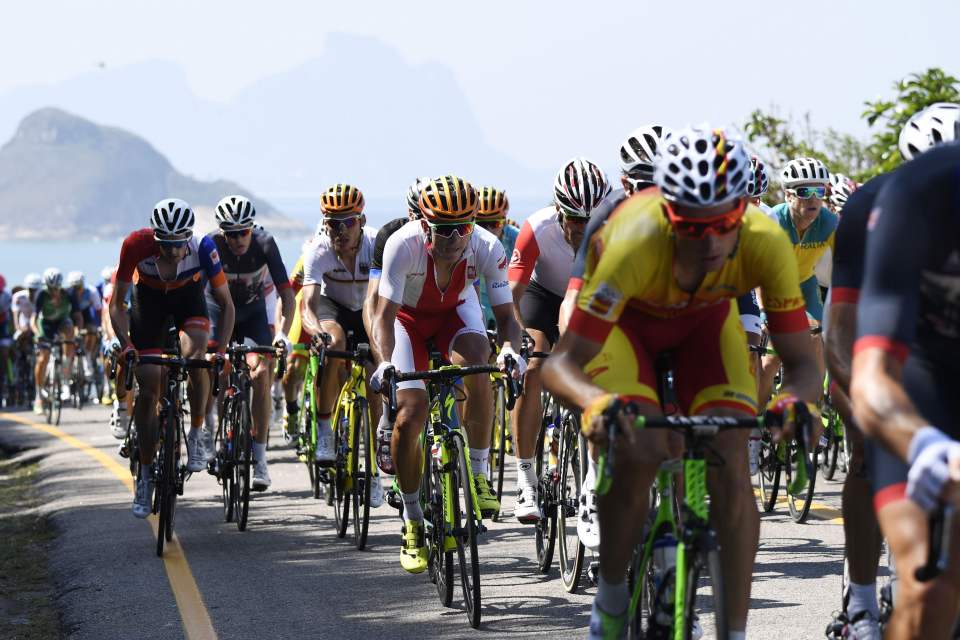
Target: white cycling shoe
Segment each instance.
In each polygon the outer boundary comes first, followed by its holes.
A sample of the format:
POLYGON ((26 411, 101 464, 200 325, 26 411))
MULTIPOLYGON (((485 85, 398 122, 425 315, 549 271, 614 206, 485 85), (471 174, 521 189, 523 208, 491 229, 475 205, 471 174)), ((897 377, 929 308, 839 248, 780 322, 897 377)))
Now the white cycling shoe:
POLYGON ((111 432, 114 438, 120 440, 124 439, 127 434, 127 415, 125 411, 118 407, 115 407, 111 416, 110 423, 111 432))
POLYGON ((204 449, 205 459, 208 463, 212 461, 216 454, 214 443, 214 438, 213 431, 205 426, 201 431, 201 441, 204 449))
POLYGON ((322 465, 331 465, 335 460, 336 456, 334 448, 332 430, 329 426, 325 428, 321 427, 318 428, 317 444, 315 454, 315 461, 322 465))
POLYGON ((197 472, 203 470, 206 465, 206 458, 203 444, 199 435, 196 439, 188 436, 186 442, 188 456, 187 469, 191 472, 197 472))
POLYGON ((269 475, 268 466, 266 460, 261 460, 256 462, 254 469, 254 474, 252 484, 252 488, 257 491, 262 491, 267 489, 271 484, 271 479, 269 475))
POLYGON ((133 513, 137 518, 146 518, 151 514, 152 510, 154 483, 150 471, 141 468, 141 477, 137 479, 135 487, 135 496, 132 507, 133 513))
POLYGON ((881 640, 882 636, 877 618, 869 611, 864 610, 856 615, 852 621, 847 626, 845 630, 845 637, 851 640, 881 640))
POLYGON ((588 473, 584 479, 579 500, 579 505, 577 523, 577 532, 581 543, 592 552, 598 551, 600 544, 600 528, 597 511, 597 498, 592 474, 588 473))
POLYGON ((519 488, 515 506, 515 515, 518 521, 524 524, 535 524, 541 520, 543 516, 537 501, 537 487, 529 486, 519 488))
POLYGON ((384 498, 384 493, 380 475, 372 476, 371 482, 370 499, 370 508, 378 508, 383 504, 384 498))

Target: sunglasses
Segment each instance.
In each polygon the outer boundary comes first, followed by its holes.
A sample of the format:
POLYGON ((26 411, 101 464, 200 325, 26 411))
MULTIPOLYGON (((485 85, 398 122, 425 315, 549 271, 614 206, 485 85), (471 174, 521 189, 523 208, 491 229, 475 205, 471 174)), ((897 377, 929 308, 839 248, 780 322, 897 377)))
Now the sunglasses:
POLYGON ((585 226, 589 222, 589 218, 580 216, 574 216, 566 214, 562 214, 564 224, 570 224, 576 226, 585 226))
POLYGON ((811 187, 810 185, 787 190, 801 199, 807 199, 814 198, 823 199, 826 194, 826 186, 819 186, 811 187))
POLYGON ((224 231, 225 237, 231 239, 237 239, 244 238, 251 234, 252 230, 250 229, 245 229, 241 230, 229 231, 224 231))
POLYGON ((500 220, 490 220, 488 221, 477 221, 477 224, 483 228, 490 231, 498 231, 504 227, 506 221, 500 220))
POLYGON ((169 250, 172 249, 179 249, 187 246, 189 239, 184 239, 182 240, 157 240, 157 243, 160 248, 169 250))
POLYGON ((353 227, 360 222, 361 214, 354 215, 340 218, 325 218, 324 223, 325 227, 332 232, 339 233, 353 228, 353 227))
POLYGON ((692 218, 678 215, 669 202, 664 204, 668 219, 678 236, 696 239, 701 239, 708 235, 723 235, 734 231, 741 225, 747 202, 746 198, 741 198, 733 209, 718 215, 700 218, 692 218))
POLYGON ((461 238, 469 236, 473 231, 474 225, 474 221, 469 222, 451 223, 427 223, 434 236, 448 238, 452 238, 455 234, 461 238))

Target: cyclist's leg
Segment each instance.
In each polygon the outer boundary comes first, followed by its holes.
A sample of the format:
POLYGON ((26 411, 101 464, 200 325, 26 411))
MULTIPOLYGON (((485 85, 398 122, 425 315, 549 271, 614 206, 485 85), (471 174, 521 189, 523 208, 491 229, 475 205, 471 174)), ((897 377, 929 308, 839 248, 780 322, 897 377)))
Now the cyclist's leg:
MULTIPOLYGON (((714 415, 748 418, 756 416, 756 388, 744 331, 735 305, 726 302, 701 312, 699 325, 675 351, 675 378, 680 405, 688 415, 714 415)), ((749 475, 747 444, 750 432, 747 428, 721 432, 711 445, 723 463, 708 466, 708 483, 711 499, 711 522, 717 532, 722 551, 720 555, 730 630, 745 631, 753 566, 759 538, 760 523, 749 475)))
POLYGON ((77 334, 76 329, 71 319, 65 319, 60 326, 60 334, 64 341, 63 378, 65 381, 70 379, 73 360, 76 351, 76 347, 74 340, 77 334))
MULTIPOLYGON (((477 302, 460 304, 451 314, 450 322, 445 323, 442 331, 437 337, 438 344, 446 343, 451 362, 456 365, 475 366, 488 364, 490 356, 490 346, 484 328, 481 308, 477 302)), ((488 452, 492 429, 493 407, 492 391, 488 376, 465 376, 463 381, 467 395, 464 413, 464 426, 468 436, 472 457, 474 446, 478 452, 488 452)), ((486 463, 486 455, 483 456, 482 466, 486 463)), ((472 468, 475 474, 479 473, 478 468, 472 468)))
POLYGON ((42 396, 41 391, 43 387, 46 369, 48 365, 51 355, 49 343, 46 341, 44 328, 41 326, 41 333, 37 336, 36 345, 36 360, 34 368, 35 390, 35 404, 34 409, 38 414, 42 409, 42 396))

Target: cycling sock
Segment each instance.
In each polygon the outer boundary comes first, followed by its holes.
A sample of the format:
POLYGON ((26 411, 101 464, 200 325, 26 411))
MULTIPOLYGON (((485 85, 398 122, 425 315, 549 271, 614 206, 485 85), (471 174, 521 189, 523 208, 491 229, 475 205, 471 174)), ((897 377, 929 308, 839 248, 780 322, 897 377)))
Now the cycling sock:
POLYGON ((403 516, 405 520, 423 521, 424 515, 420 503, 420 492, 419 489, 411 493, 401 493, 404 505, 404 512, 403 516))
POLYGON ((851 581, 849 584, 850 592, 849 602, 847 608, 847 614, 849 619, 853 619, 857 614, 864 610, 868 611, 876 617, 879 617, 879 607, 876 594, 876 583, 862 584, 858 584, 851 581))
POLYGON ((297 400, 291 401, 286 401, 286 410, 288 415, 292 415, 299 412, 299 406, 297 400))
POLYGON ((188 439, 196 440, 200 440, 200 430, 199 426, 191 425, 188 435, 188 439))
POLYGON ((204 417, 204 425, 208 431, 213 432, 216 430, 216 424, 217 420, 213 402, 210 402, 210 406, 207 411, 204 417))
POLYGON ((470 456, 471 468, 474 475, 486 474, 488 472, 489 460, 489 447, 484 449, 480 449, 470 448, 470 456))
POLYGON ((266 462, 267 455, 266 454, 266 443, 261 443, 254 441, 252 445, 254 460, 257 462, 266 462))
POLYGON ((745 631, 736 631, 730 630, 728 633, 729 640, 745 640, 745 631))
POLYGON ((626 611, 629 604, 630 595, 625 580, 618 583, 608 583, 601 574, 598 578, 598 586, 596 596, 596 604, 607 614, 616 616, 626 611))
POLYGON ((318 436, 328 436, 332 435, 332 430, 331 421, 328 414, 325 418, 323 417, 318 417, 317 423, 318 425, 318 436))
POLYGON ((518 477, 517 475, 518 488, 529 487, 534 487, 538 484, 536 473, 534 466, 535 458, 518 458, 517 461, 518 477))

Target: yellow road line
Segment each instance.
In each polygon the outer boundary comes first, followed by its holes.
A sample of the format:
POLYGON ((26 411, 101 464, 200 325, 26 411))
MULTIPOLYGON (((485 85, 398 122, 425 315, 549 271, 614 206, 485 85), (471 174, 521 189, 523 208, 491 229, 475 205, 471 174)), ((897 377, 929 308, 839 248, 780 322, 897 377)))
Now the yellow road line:
MULTIPOLYGON (((835 508, 820 502, 812 501, 808 516, 820 521, 824 521, 829 524, 843 524, 842 512, 835 508)), ((777 501, 777 507, 782 507, 786 509, 787 498, 784 494, 785 490, 782 486, 781 491, 778 496, 777 501)), ((760 497, 760 491, 758 487, 754 487, 755 496, 760 497)))
MULTIPOLYGON (((216 640, 217 636, 197 585, 183 550, 175 533, 173 539, 166 544, 163 559, 166 573, 178 607, 187 638, 191 640, 216 640)), ((133 493, 134 489, 129 469, 98 449, 54 426, 33 421, 15 414, 0 412, 0 418, 28 426, 52 436, 81 451, 100 463, 125 485, 128 491, 133 493)), ((147 520, 156 536, 158 532, 158 518, 152 514, 147 520)))

